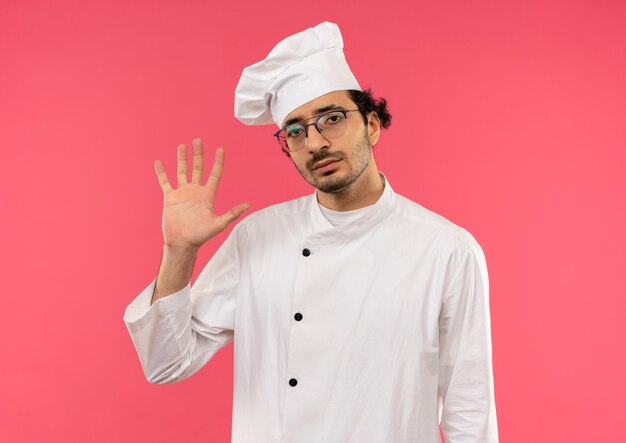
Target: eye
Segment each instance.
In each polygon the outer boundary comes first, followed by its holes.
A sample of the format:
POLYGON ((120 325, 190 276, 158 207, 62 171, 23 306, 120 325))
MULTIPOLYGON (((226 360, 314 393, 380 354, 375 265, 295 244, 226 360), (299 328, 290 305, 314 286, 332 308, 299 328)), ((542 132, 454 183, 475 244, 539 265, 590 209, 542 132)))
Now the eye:
POLYGON ((340 122, 344 119, 344 117, 343 113, 339 112, 335 112, 329 114, 324 117, 322 123, 326 125, 331 125, 336 124, 340 122))
POLYGON ((286 136, 292 138, 301 135, 304 131, 303 127, 299 125, 295 125, 287 128, 285 130, 286 136))

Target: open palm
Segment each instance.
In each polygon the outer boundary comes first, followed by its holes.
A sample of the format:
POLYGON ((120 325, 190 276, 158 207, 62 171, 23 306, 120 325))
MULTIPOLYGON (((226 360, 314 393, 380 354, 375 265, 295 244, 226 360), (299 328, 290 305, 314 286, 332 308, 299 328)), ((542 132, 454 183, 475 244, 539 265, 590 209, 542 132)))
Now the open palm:
POLYGON ((194 139, 193 144, 192 177, 188 183, 187 162, 187 149, 185 145, 178 145, 178 189, 172 189, 161 161, 157 160, 154 165, 160 185, 164 194, 164 204, 162 224, 165 245, 169 247, 177 247, 189 249, 198 249, 211 238, 223 231, 227 226, 249 208, 250 204, 246 202, 237 204, 224 214, 218 216, 213 209, 217 190, 222 174, 224 163, 224 152, 223 148, 217 148, 211 173, 206 184, 202 185, 204 166, 203 146, 201 139, 194 139))

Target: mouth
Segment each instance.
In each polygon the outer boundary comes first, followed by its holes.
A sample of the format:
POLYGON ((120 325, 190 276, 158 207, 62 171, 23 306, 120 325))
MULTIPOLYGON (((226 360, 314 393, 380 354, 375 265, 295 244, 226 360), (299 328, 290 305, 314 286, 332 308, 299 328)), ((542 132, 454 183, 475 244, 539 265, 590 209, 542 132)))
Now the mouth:
POLYGON ((314 166, 313 170, 323 170, 330 169, 333 165, 339 161, 338 159, 329 159, 321 162, 320 162, 314 166))

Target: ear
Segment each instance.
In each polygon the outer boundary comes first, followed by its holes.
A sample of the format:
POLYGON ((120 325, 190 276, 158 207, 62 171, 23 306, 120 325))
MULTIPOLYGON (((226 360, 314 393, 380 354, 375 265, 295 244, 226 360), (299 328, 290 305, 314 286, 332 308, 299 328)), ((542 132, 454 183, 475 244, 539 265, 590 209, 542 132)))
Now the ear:
POLYGON ((374 146, 377 142, 379 138, 381 125, 379 117, 375 111, 371 111, 368 116, 368 134, 371 145, 374 146))

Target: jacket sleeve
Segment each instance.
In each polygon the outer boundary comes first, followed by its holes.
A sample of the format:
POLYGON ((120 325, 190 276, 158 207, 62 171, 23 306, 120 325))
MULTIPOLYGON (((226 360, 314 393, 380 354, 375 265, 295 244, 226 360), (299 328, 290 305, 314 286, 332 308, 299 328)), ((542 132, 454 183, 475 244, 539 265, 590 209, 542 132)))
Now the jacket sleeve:
POLYGON ((447 285, 439 317, 439 377, 438 388, 442 429, 447 443, 498 443, 498 438, 492 365, 492 353, 489 305, 489 283, 485 256, 479 244, 474 242, 459 247, 451 258, 450 273, 451 277, 447 285))
POLYGON ((235 297, 240 271, 240 255, 243 251, 242 224, 239 222, 202 271, 193 286, 189 284, 181 290, 158 300, 150 306, 156 278, 127 306, 124 315, 124 320, 139 357, 145 377, 151 383, 175 383, 190 377, 209 361, 216 353, 234 338, 235 297))

